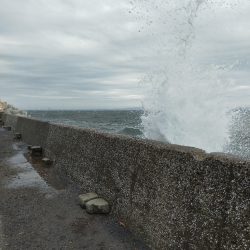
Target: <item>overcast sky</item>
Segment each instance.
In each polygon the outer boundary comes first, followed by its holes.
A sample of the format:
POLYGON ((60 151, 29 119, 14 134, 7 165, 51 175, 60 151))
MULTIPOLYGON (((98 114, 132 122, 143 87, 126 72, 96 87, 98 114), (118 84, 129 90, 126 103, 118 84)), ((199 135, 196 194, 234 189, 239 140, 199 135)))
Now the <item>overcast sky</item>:
MULTIPOLYGON (((168 11, 168 3, 175 0, 155 1, 148 0, 153 4, 144 5, 139 3, 145 1, 110 0, 0 0, 0 98, 5 100, 23 109, 72 109, 140 107, 144 92, 143 85, 138 83, 150 70, 155 68, 168 58, 162 56, 160 51, 174 48, 170 44, 172 40, 165 37, 172 37, 175 27, 169 20, 173 14, 168 11)), ((199 47, 199 52, 193 56, 202 64, 228 64, 237 62, 237 66, 233 69, 232 74, 237 82, 239 90, 243 88, 242 97, 245 101, 249 97, 250 19, 250 0, 227 0, 223 6, 217 5, 210 8, 209 3, 205 10, 201 10, 195 23, 196 35, 194 46, 199 47)))

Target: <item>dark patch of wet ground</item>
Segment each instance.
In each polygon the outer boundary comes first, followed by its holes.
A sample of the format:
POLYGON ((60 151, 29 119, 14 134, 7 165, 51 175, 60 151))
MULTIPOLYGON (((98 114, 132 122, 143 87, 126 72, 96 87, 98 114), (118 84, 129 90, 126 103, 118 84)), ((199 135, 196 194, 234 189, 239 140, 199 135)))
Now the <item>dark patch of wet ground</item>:
POLYGON ((58 177, 52 168, 45 168, 41 163, 41 158, 31 158, 26 149, 26 145, 21 142, 14 142, 12 133, 0 129, 0 238, 0 250, 25 249, 82 249, 101 250, 112 249, 116 250, 123 249, 149 249, 143 243, 139 241, 127 230, 114 221, 110 216, 94 215, 90 215, 80 208, 77 202, 78 193, 76 188, 69 185, 58 177))

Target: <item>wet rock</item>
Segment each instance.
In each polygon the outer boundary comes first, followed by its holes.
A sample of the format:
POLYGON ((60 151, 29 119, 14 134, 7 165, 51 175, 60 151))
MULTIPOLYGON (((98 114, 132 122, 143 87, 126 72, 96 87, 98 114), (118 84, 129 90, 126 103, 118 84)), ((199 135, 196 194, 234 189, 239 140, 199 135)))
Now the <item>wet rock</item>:
POLYGON ((98 195, 96 193, 92 192, 91 193, 87 193, 85 194, 79 195, 79 203, 82 208, 86 208, 86 203, 91 200, 98 198, 98 195))
POLYGON ((21 133, 15 133, 14 138, 14 139, 19 140, 23 137, 22 136, 21 133))
POLYGON ((109 205, 107 201, 101 198, 99 198, 91 200, 86 203, 86 211, 90 214, 108 214, 110 212, 110 208, 109 205))
POLYGON ((3 126, 4 129, 8 131, 11 131, 11 127, 9 126, 3 126))
POLYGON ((53 163, 53 161, 48 158, 43 158, 42 161, 45 166, 51 166, 53 163))
POLYGON ((31 152, 32 156, 42 156, 42 147, 40 146, 32 146, 31 148, 31 152))

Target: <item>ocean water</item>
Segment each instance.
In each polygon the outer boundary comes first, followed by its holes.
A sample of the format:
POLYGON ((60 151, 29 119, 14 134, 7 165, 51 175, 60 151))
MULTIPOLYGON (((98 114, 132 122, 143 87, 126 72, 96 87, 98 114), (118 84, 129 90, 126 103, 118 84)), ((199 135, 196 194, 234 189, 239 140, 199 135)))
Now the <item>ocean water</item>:
MULTIPOLYGON (((29 116, 35 118, 57 124, 61 124, 86 128, 97 129, 95 130, 116 134, 121 134, 139 138, 147 138, 141 118, 146 114, 141 110, 107 110, 99 111, 93 110, 85 111, 83 110, 67 111, 60 110, 62 111, 27 111, 29 116)), ((229 123, 228 136, 228 141, 223 146, 223 152, 229 153, 244 158, 250 159, 250 108, 238 108, 230 111, 230 117, 233 117, 229 123)), ((192 144, 187 146, 193 146, 192 144)))
POLYGON ((144 137, 143 132, 143 128, 141 122, 141 117, 144 111, 138 110, 93 110, 83 111, 85 110, 64 111, 28 111, 28 115, 34 118, 40 119, 46 121, 57 124, 61 124, 80 127, 85 128, 90 128, 105 132, 127 135, 135 137, 144 137))

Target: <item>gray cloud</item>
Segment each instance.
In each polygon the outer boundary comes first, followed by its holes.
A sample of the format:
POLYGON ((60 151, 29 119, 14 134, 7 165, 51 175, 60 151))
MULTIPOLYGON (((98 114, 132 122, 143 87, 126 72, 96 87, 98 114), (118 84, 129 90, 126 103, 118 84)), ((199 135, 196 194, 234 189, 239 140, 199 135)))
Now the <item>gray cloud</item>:
MULTIPOLYGON (((131 1, 99 0, 86 1, 82 0, 0 0, 0 97, 22 108, 28 109, 33 108, 94 108, 131 107, 140 106, 143 93, 143 88, 139 86, 138 81, 151 69, 163 64, 169 50, 173 49, 173 33, 176 27, 167 22, 173 18, 169 17, 165 7, 152 10, 146 15, 148 6, 141 6, 141 13, 131 5, 131 1)), ((246 0, 241 0, 239 5, 228 8, 218 6, 214 9, 206 8, 200 12, 195 23, 196 35, 193 47, 198 49, 198 53, 194 54, 194 58, 204 64, 232 63, 238 60, 237 68, 231 74, 239 81, 239 85, 248 85, 249 74, 250 38, 250 3, 246 0)))

